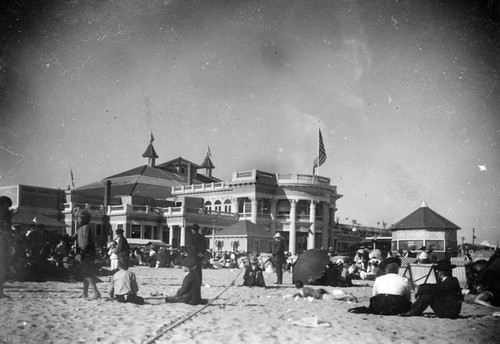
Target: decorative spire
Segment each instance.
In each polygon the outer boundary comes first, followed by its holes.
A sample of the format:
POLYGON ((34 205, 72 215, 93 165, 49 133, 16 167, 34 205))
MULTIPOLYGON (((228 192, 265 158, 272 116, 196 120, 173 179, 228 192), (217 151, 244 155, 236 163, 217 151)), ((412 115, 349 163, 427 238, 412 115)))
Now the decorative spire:
POLYGON ((428 207, 426 203, 424 199, 421 206, 422 207, 428 208, 428 207))
POLYGON ((156 152, 153 146, 153 144, 154 138, 152 132, 151 135, 150 142, 146 150, 142 155, 142 157, 148 158, 148 166, 153 167, 155 167, 155 159, 159 157, 156 152))
POLYGON ((211 154, 209 146, 208 148, 207 154, 202 164, 201 163, 201 167, 205 169, 207 175, 210 177, 212 176, 212 169, 216 168, 211 160, 211 154))

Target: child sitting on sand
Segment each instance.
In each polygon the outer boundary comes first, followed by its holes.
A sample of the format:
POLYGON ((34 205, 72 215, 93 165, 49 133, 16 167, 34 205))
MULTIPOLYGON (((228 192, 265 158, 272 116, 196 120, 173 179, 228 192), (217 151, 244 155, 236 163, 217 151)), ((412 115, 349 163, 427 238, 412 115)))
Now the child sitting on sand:
POLYGON ((283 299, 286 300, 292 298, 296 301, 302 298, 306 298, 309 302, 315 299, 320 300, 346 300, 351 303, 352 302, 357 303, 358 301, 356 297, 350 293, 346 293, 341 290, 336 289, 330 292, 325 289, 321 288, 316 289, 309 287, 304 287, 302 280, 298 280, 294 283, 297 290, 295 294, 289 294, 284 296, 283 299))

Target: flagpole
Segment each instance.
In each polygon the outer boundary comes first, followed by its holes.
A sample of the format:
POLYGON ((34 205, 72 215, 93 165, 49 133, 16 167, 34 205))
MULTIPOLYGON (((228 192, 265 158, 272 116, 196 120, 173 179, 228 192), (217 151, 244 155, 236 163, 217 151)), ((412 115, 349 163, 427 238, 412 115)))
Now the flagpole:
POLYGON ((319 139, 320 125, 320 121, 318 121, 318 150, 317 148, 318 155, 317 162, 318 160, 317 167, 317 171, 316 175, 319 175, 319 169, 320 165, 319 160, 320 159, 319 155, 321 143, 319 139))

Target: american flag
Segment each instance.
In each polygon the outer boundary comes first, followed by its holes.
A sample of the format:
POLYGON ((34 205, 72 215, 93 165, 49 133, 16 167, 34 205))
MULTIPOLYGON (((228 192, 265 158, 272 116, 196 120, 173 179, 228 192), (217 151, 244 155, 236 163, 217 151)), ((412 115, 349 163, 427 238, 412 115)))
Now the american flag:
POLYGON ((314 167, 318 167, 322 165, 326 160, 326 153, 320 128, 319 130, 319 149, 318 156, 315 160, 314 163, 314 167))

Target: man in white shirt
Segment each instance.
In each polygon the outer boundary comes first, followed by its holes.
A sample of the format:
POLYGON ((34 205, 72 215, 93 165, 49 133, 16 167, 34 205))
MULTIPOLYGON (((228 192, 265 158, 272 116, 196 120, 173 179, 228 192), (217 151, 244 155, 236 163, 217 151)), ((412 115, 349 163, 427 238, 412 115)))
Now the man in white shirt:
POLYGON ((372 297, 370 300, 370 313, 388 315, 396 315, 406 312, 411 309, 411 285, 407 278, 397 275, 401 264, 400 258, 396 257, 390 257, 385 260, 382 265, 385 269, 386 274, 381 276, 377 277, 373 286, 372 297))
POLYGON ((129 271, 127 264, 119 260, 118 263, 119 270, 111 277, 110 284, 109 297, 114 298, 119 302, 128 302, 138 304, 144 304, 144 298, 137 296, 138 289, 138 285, 136 280, 136 276, 133 272, 129 271))

